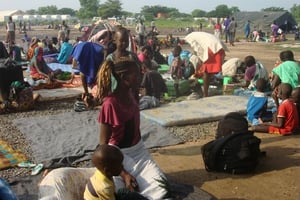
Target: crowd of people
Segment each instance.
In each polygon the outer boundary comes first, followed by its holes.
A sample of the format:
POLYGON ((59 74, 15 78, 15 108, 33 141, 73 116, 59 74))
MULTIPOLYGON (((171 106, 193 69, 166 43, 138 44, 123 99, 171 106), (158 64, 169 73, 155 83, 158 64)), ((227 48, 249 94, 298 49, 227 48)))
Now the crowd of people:
MULTIPOLYGON (((69 30, 64 21, 62 28, 58 34, 58 44, 53 45, 53 40, 46 38, 41 40, 33 37, 27 47, 25 45, 19 52, 15 46, 15 37, 11 30, 15 29, 14 24, 8 24, 8 30, 7 39, 11 52, 1 53, 8 57, 12 54, 14 59, 23 57, 30 64, 30 75, 34 80, 45 79, 50 82, 55 80, 61 72, 60 70, 53 70, 46 64, 53 62, 64 64, 71 64, 79 70, 84 91, 80 100, 84 102, 87 107, 92 107, 97 104, 101 106, 98 117, 99 127, 99 145, 94 153, 92 160, 97 170, 86 187, 84 198, 87 200, 102 196, 109 199, 115 199, 114 190, 126 187, 131 192, 129 199, 163 199, 167 194, 166 188, 162 187, 161 183, 166 177, 154 161, 145 147, 141 138, 140 125, 140 90, 144 88, 144 96, 153 97, 160 103, 163 94, 168 90, 161 74, 157 70, 159 65, 153 58, 154 52, 152 47, 145 42, 145 26, 142 20, 138 24, 136 29, 139 39, 138 48, 133 43, 133 38, 129 30, 119 25, 113 30, 105 29, 84 42, 79 42, 73 45, 69 43, 69 30), (98 180, 104 181, 102 185, 98 185, 98 180), (45 55, 51 55, 46 60, 45 55)), ((269 74, 264 66, 251 55, 244 57, 244 82, 236 85, 250 91, 249 100, 247 107, 247 118, 254 131, 285 135, 294 134, 299 128, 299 110, 300 104, 299 87, 300 67, 299 62, 295 61, 293 51, 287 50, 280 53, 280 61, 269 74), (275 104, 274 110, 268 111, 267 105, 268 101, 267 94, 272 94, 275 104)), ((221 73, 225 55, 224 48, 215 53, 208 49, 208 59, 204 62, 193 60, 193 56, 186 56, 180 44, 176 44, 172 51, 172 57, 169 74, 174 83, 175 93, 178 98, 181 94, 179 88, 180 80, 194 78, 203 78, 203 97, 209 97, 208 89, 213 74, 221 73)), ((225 42, 233 46, 237 24, 232 16, 224 21, 225 42)), ((219 37, 222 31, 219 21, 215 26, 215 34, 219 37)), ((249 21, 244 33, 247 39, 250 34, 250 26, 249 21)), ((151 31, 155 30, 155 23, 151 23, 151 31)), ((199 84, 197 79, 191 79, 196 81, 195 85, 199 84)))

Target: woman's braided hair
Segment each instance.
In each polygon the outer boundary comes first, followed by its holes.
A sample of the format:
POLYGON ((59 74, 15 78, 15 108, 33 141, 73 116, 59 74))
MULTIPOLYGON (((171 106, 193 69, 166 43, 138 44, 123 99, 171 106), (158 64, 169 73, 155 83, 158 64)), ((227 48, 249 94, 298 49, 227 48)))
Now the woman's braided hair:
POLYGON ((104 97, 108 96, 112 91, 111 92, 112 82, 112 75, 114 76, 118 85, 122 75, 123 74, 124 74, 130 70, 130 68, 135 66, 138 67, 137 63, 132 59, 129 57, 120 57, 120 58, 115 61, 116 62, 106 60, 101 66, 99 72, 98 70, 97 78, 97 82, 98 90, 97 97, 99 98, 100 102, 102 102, 104 97))

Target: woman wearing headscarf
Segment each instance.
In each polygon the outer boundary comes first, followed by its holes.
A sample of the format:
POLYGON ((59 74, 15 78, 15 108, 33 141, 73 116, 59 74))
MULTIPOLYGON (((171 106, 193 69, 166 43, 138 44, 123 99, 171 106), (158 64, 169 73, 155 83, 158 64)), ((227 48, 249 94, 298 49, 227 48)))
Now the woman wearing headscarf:
POLYGON ((60 73, 62 71, 60 70, 53 71, 45 62, 43 58, 43 48, 41 47, 36 47, 34 50, 34 54, 30 62, 30 74, 32 78, 32 79, 36 80, 41 79, 48 79, 49 82, 53 81, 54 76, 60 73))

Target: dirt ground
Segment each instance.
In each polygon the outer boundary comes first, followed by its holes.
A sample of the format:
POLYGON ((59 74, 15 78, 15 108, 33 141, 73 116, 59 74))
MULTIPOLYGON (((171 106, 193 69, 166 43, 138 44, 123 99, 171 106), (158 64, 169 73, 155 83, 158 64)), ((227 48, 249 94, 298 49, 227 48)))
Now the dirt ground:
MULTIPOLYGON (((210 193, 219 199, 227 200, 231 199, 264 200, 272 199, 283 200, 299 199, 300 195, 300 150, 299 146, 300 142, 300 135, 285 137, 258 133, 255 135, 262 139, 261 149, 267 152, 267 156, 262 159, 255 174, 247 175, 231 175, 219 173, 207 172, 204 165, 201 155, 201 146, 214 138, 212 137, 196 143, 185 143, 185 144, 162 148, 152 153, 152 155, 164 172, 177 181, 194 185, 210 193)), ((226 54, 226 59, 235 57, 243 59, 246 55, 252 55, 258 60, 260 60, 270 73, 276 60, 279 60, 279 54, 282 49, 281 44, 295 44, 295 41, 291 39, 286 42, 270 43, 258 43, 241 41, 235 43, 235 46, 228 46, 229 50, 226 54)), ((300 60, 300 52, 294 52, 296 60, 300 60)), ((300 45, 299 40, 297 45, 300 45)))
MULTIPOLYGON (((255 174, 245 175, 233 175, 218 173, 206 172, 201 155, 200 146, 213 139, 213 131, 210 136, 198 142, 188 143, 151 150, 151 153, 154 159, 165 173, 174 180, 183 183, 194 185, 210 193, 219 199, 228 200, 233 199, 262 200, 267 199, 286 200, 299 199, 300 195, 300 135, 290 136, 284 137, 265 134, 256 134, 262 141, 261 146, 262 150, 267 152, 266 157, 262 159, 255 174)), ((242 59, 248 55, 253 55, 256 59, 261 61, 268 70, 270 72, 274 65, 282 48, 279 43, 256 43, 242 41, 235 43, 235 46, 228 46, 229 50, 226 54, 226 59, 237 57, 242 59)), ((37 35, 43 36, 45 35, 52 36, 56 36, 56 32, 45 30, 36 29, 36 31, 28 32, 29 37, 37 35)), ((296 52, 294 57, 300 61, 300 53, 296 52)), ((163 49, 161 53, 169 53, 171 49, 163 49)), ((1 29, 3 33, 0 37, 3 41, 4 32, 4 28, 1 29)), ((284 43, 296 43, 291 39, 284 43)), ((73 34, 80 34, 74 30, 73 34)), ((18 39, 23 35, 17 35, 18 39)), ((182 48, 189 48, 188 45, 182 48)))
MULTIPOLYGON (((185 144, 162 148, 152 153, 153 157, 165 173, 177 181, 194 185, 210 193, 219 199, 227 200, 231 199, 248 200, 267 200, 272 199, 283 200, 300 199, 300 191, 300 135, 285 137, 258 133, 255 135, 262 139, 261 149, 267 152, 267 156, 262 159, 255 174, 247 175, 231 175, 219 173, 207 172, 204 165, 201 155, 201 146, 214 138, 212 137, 196 143, 185 143, 185 144)), ((241 41, 235 43, 235 46, 228 46, 230 52, 226 52, 226 59, 235 57, 243 59, 246 55, 252 55, 258 60, 260 60, 270 73, 276 60, 279 60, 279 54, 282 49, 281 44, 295 44, 295 41, 291 39, 286 42, 272 43, 258 43, 241 41)), ((300 52, 294 52, 296 60, 300 60, 300 52)), ((300 43, 298 40, 298 46, 300 43)))

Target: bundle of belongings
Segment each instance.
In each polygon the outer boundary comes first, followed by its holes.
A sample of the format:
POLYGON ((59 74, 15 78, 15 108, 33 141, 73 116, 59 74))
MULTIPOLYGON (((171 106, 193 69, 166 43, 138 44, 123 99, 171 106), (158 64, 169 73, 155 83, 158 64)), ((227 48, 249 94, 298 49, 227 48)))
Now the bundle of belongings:
POLYGON ((261 140, 255 136, 252 131, 248 131, 248 123, 244 116, 237 112, 232 112, 225 115, 223 119, 219 121, 215 140, 209 142, 202 146, 202 155, 206 170, 208 171, 223 172, 234 174, 239 174, 250 173, 254 171, 259 163, 259 159, 261 155, 265 155, 265 152, 260 152, 260 146, 261 140))
POLYGON ((8 59, 0 62, 0 114, 3 113, 15 111, 23 111, 32 109, 34 104, 32 87, 26 82, 24 80, 22 67, 18 65, 13 61, 8 59))

